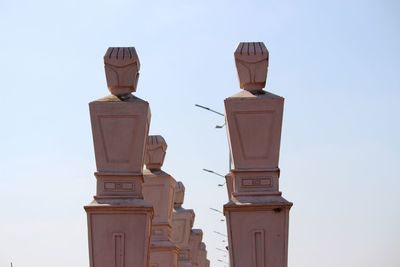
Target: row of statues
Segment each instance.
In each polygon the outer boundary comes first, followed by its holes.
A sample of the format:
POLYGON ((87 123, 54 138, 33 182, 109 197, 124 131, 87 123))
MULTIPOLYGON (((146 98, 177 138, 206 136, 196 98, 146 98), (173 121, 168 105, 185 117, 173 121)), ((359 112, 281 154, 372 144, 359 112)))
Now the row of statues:
POLYGON ((209 266, 209 261, 207 255, 206 247, 202 240, 203 232, 199 229, 193 229, 195 214, 193 210, 183 208, 182 205, 184 200, 185 188, 182 182, 176 182, 172 176, 161 170, 166 151, 167 145, 163 137, 159 136, 149 136, 146 149, 143 191, 144 200, 153 205, 154 209, 154 217, 152 221, 152 225, 150 251, 150 266, 177 266, 188 267, 192 266, 205 267, 209 266))
MULTIPOLYGON (((167 144, 161 136, 148 136, 151 115, 149 103, 133 95, 136 90, 140 66, 139 59, 134 48, 108 48, 104 58, 108 89, 113 94, 89 103, 96 161, 97 193, 92 203, 85 207, 88 217, 90 262, 92 267, 170 267, 209 266, 206 247, 202 240, 202 230, 193 229, 194 212, 183 208, 184 185, 162 170, 167 144)), ((263 42, 244 42, 239 44, 234 54, 241 91, 225 99, 225 118, 229 141, 231 168, 226 176, 228 200, 223 208, 227 224, 229 259, 230 267, 287 267, 288 247, 289 211, 293 204, 282 197, 279 187, 279 158, 284 98, 264 90, 269 65, 269 53, 263 42)))
POLYGON ((97 180, 97 190, 93 201, 85 207, 88 219, 90 266, 95 267, 200 267, 209 267, 209 262, 205 245, 202 241, 202 230, 193 228, 195 214, 193 210, 182 208, 185 189, 184 185, 162 170, 167 144, 161 135, 149 135, 149 131, 151 115, 149 103, 131 94, 136 91, 140 67, 139 57, 133 47, 121 48, 115 47, 108 49, 104 57, 107 82, 111 95, 89 103, 97 171, 94 173, 97 180))

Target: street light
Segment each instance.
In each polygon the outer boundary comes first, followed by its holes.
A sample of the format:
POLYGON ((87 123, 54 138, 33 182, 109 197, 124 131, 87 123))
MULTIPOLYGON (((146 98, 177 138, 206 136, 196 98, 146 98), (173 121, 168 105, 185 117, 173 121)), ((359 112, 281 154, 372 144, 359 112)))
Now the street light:
POLYGON ((229 253, 228 252, 227 250, 219 249, 221 248, 216 248, 216 249, 225 253, 229 253))
POLYGON ((195 104, 195 106, 209 111, 217 114, 224 117, 226 116, 222 113, 216 111, 208 107, 203 106, 198 104, 195 104))
POLYGON ((226 237, 228 236, 224 234, 217 231, 213 231, 213 232, 222 236, 226 237))
POLYGON ((224 213, 219 210, 214 208, 209 208, 209 209, 219 213, 222 214, 224 213))
MULTIPOLYGON (((209 208, 209 209, 219 213, 223 215, 225 214, 219 210, 218 210, 214 208, 209 208)), ((222 222, 226 221, 224 219, 220 219, 221 223, 222 222)))
MULTIPOLYGON (((195 104, 195 106, 206 110, 217 114, 224 117, 226 116, 224 114, 214 110, 208 107, 203 106, 198 104, 195 104)), ((226 119, 223 125, 216 125, 215 128, 219 129, 223 128, 226 124, 226 119)), ((229 151, 229 170, 231 170, 231 161, 232 161, 231 157, 231 153, 229 151)))
MULTIPOLYGON (((195 104, 195 106, 206 110, 217 114, 224 117, 226 116, 224 114, 214 110, 208 107, 203 106, 198 104, 195 104)), ((223 125, 216 125, 215 128, 220 129, 224 127, 226 122, 225 121, 223 125)))
POLYGON ((218 261, 226 264, 230 264, 229 263, 221 260, 222 259, 217 259, 218 261))
MULTIPOLYGON (((203 167, 203 171, 205 171, 216 175, 221 177, 225 179, 225 176, 221 174, 220 174, 208 169, 204 169, 203 167)), ((225 185, 226 184, 226 180, 223 184, 218 184, 219 187, 221 187, 225 185)))
POLYGON ((225 176, 223 175, 208 169, 204 169, 203 167, 203 171, 205 171, 216 175, 221 177, 225 179, 225 176))

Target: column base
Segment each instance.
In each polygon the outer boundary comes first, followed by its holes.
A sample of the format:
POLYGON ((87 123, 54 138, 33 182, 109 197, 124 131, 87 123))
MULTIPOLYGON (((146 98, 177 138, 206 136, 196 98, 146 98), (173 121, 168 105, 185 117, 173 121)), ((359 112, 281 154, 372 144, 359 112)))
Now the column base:
POLYGON ((172 242, 168 241, 158 241, 152 243, 150 249, 150 267, 176 267, 178 264, 178 258, 179 250, 172 242))
POLYGON ((150 241, 151 222, 153 215, 153 208, 140 199, 114 200, 108 199, 101 203, 95 200, 88 205, 84 207, 86 211, 88 220, 89 245, 90 267, 107 267, 112 266, 121 267, 125 266, 140 267, 148 267, 148 256, 150 241))
POLYGON ((277 267, 287 267, 288 239, 288 229, 289 213, 292 203, 280 196, 271 196, 255 197, 247 196, 238 198, 232 197, 230 202, 224 205, 224 213, 227 219, 229 246, 229 250, 231 267, 251 266, 262 267, 266 266, 277 267))

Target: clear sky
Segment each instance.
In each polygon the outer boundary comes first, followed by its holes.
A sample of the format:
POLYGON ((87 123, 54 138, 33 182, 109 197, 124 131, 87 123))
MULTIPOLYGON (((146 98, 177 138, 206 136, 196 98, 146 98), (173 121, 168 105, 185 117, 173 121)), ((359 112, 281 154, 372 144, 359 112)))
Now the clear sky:
POLYGON ((30 266, 53 267, 88 266, 86 215, 82 207, 90 202, 95 192, 95 163, 87 103, 108 94, 105 79, 102 58, 108 46, 136 46, 142 65, 137 96, 150 102, 152 111, 151 134, 162 134, 169 145, 164 169, 187 186, 184 207, 196 210, 195 227, 202 228, 212 266, 224 266, 218 259, 225 260, 222 252, 216 249, 224 247, 223 238, 212 231, 225 232, 225 225, 218 213, 211 211, 210 207, 221 209, 227 198, 226 189, 216 186, 224 180, 201 170, 206 168, 225 174, 228 170, 228 149, 225 129, 215 129, 214 125, 223 123, 223 117, 194 107, 196 103, 224 112, 223 99, 240 91, 232 54, 239 41, 264 41, 271 53, 267 90, 286 98, 281 150, 281 188, 283 196, 294 203, 290 216, 289 267, 400 267, 400 104, 400 5, 398 1, 274 1, 270 0, 248 1, 192 1, 74 0, 62 1, 40 0, 31 1, 0 0, 0 79, 1 83, 0 180, 0 266, 8 266, 11 260, 15 267, 30 266))

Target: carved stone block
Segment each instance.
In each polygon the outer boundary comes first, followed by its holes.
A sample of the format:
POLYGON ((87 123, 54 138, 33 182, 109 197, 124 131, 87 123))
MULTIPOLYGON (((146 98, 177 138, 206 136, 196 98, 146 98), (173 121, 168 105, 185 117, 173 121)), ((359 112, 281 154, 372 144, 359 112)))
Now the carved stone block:
POLYGON ((150 235, 150 225, 152 213, 152 208, 147 206, 141 206, 134 203, 128 204, 121 204, 117 206, 111 206, 108 204, 100 204, 95 201, 85 207, 88 219, 89 243, 90 267, 122 267, 126 266, 139 267, 143 267, 148 266, 148 239, 150 235))
POLYGON ((138 56, 134 47, 109 47, 104 57, 105 70, 108 88, 113 95, 120 96, 126 95, 136 91, 139 75, 140 64, 138 56))
POLYGON ((202 241, 203 233, 201 229, 192 229, 189 239, 190 256, 190 260, 194 266, 197 266, 198 264, 198 256, 200 248, 200 245, 202 241))
POLYGON ((232 155, 233 167, 236 170, 271 170, 278 169, 280 142, 281 136, 282 118, 284 99, 271 93, 264 92, 264 94, 256 96, 246 91, 242 92, 229 98, 225 99, 225 105, 227 121, 227 127, 232 155))
POLYGON ((142 174, 142 170, 144 162, 145 147, 147 139, 151 115, 148 102, 142 100, 133 96, 126 101, 120 101, 116 96, 111 96, 89 103, 91 117, 92 129, 94 143, 96 162, 98 172, 113 173, 121 173, 142 174))
POLYGON ((207 265, 207 252, 205 243, 202 242, 199 247, 198 258, 198 267, 206 267, 207 265))
POLYGON ((181 208, 183 203, 184 199, 185 188, 183 183, 179 181, 176 184, 174 199, 174 208, 181 208))
POLYGON ((145 164, 147 169, 152 170, 160 170, 163 164, 166 152, 167 146, 167 144, 162 136, 158 135, 151 135, 150 137, 149 135, 147 142, 147 146, 145 156, 145 164))
POLYGON ((191 262, 189 241, 192 227, 194 222, 195 215, 194 211, 190 209, 186 209, 182 208, 182 204, 184 200, 185 187, 181 181, 176 183, 174 206, 175 209, 172 216, 172 236, 171 240, 179 249, 179 258, 178 267, 188 267, 193 266, 192 262, 191 262))
POLYGON ((180 209, 176 209, 173 213, 172 222, 172 242, 176 244, 180 249, 187 248, 189 245, 189 239, 191 230, 193 225, 195 214, 193 210, 191 209, 178 208, 180 209))
POLYGON ((96 199, 103 198, 111 198, 109 197, 118 198, 143 198, 142 191, 142 187, 143 179, 142 175, 132 175, 128 173, 125 174, 121 173, 116 174, 112 173, 102 173, 96 172, 95 174, 97 181, 97 193, 95 197, 96 199))
POLYGON ((265 87, 268 68, 269 53, 263 42, 241 42, 234 53, 236 65, 240 83, 240 88, 252 91, 261 89, 265 87))
POLYGON ((232 170, 231 175, 233 180, 234 186, 234 190, 232 194, 235 198, 246 196, 261 196, 282 195, 279 191, 279 171, 240 171, 232 170))
POLYGON ((225 205, 225 214, 227 218, 229 243, 230 262, 232 267, 250 266, 259 267, 265 267, 269 266, 280 267, 287 267, 288 239, 288 228, 289 210, 292 204, 279 197, 272 199, 270 204, 263 203, 258 205, 251 204, 250 206, 229 204, 225 205))
POLYGON ((162 171, 155 173, 145 169, 144 174, 143 194, 145 202, 153 204, 154 209, 154 215, 153 224, 172 224, 172 215, 174 200, 175 180, 172 176, 162 171))

